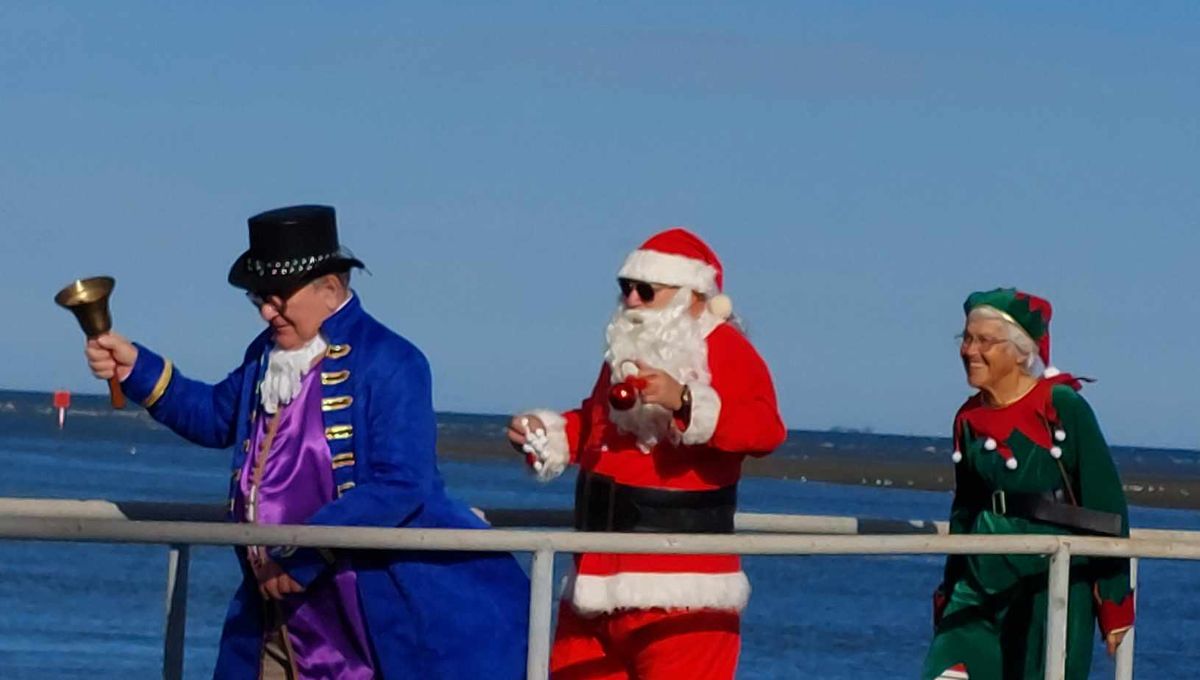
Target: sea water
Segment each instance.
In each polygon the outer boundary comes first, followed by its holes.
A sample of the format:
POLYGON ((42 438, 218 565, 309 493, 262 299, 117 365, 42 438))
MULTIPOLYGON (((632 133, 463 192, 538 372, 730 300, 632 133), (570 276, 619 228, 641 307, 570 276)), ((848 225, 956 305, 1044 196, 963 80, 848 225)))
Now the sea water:
MULTIPOLYGON (((744 620, 740 679, 816 677, 838 679, 917 677, 930 636, 930 594, 941 579, 942 556, 830 557, 747 557, 745 567, 754 589, 744 620)), ((0 679, 160 678, 167 551, 161 546, 0 541, 0 679)), ((149 422, 140 410, 115 413, 98 404, 73 409, 62 432, 49 408, 49 396, 0 393, 0 496, 221 503, 228 484, 228 453, 195 448, 149 422)), ((1139 677, 1195 678, 1200 664, 1200 607, 1200 564, 1159 560, 1141 563, 1136 668, 1139 677)), ((749 511, 944 520, 950 493, 812 483, 751 477, 741 482, 740 509, 749 511)), ((211 678, 222 620, 239 576, 231 548, 193 548, 188 593, 185 677, 211 678)), ((568 508, 573 488, 571 474, 545 485, 532 480, 515 455, 512 460, 442 461, 441 468, 450 493, 477 507, 568 508)), ((457 442, 501 438, 503 419, 444 415, 441 427, 457 442)), ((1136 508, 1131 511, 1134 526, 1200 530, 1200 512, 1136 508)), ((1097 646, 1093 677, 1112 677, 1112 664, 1097 646)), ((845 465, 865 466, 860 448, 845 444, 845 465)), ((842 433, 836 441, 854 443, 856 435, 842 433)), ((1195 466, 1192 456, 1176 465, 1195 466)))

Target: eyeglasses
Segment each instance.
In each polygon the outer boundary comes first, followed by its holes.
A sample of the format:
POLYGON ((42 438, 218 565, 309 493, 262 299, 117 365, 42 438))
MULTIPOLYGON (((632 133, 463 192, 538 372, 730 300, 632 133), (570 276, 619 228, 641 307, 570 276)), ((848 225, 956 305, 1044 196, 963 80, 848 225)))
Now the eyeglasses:
POLYGON ((640 300, 645 303, 652 303, 658 291, 665 289, 668 286, 657 286, 647 282, 624 278, 618 278, 618 284, 623 298, 627 298, 632 291, 636 291, 640 300))
POLYGON ((263 306, 269 305, 276 310, 280 314, 284 313, 288 300, 301 289, 297 288, 292 290, 280 292, 269 292, 247 291, 245 294, 250 303, 258 310, 261 310, 263 306))
POLYGON ((1006 338, 998 338, 983 336, 975 336, 961 332, 954 337, 962 350, 968 349, 973 345, 977 345, 981 352, 989 351, 993 346, 1010 341, 1006 338))

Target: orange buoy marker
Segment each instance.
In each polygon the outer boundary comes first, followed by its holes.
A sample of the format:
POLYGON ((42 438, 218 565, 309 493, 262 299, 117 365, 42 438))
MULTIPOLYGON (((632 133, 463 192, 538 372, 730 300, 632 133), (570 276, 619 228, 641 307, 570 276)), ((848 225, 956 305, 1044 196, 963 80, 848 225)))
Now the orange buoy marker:
POLYGON ((66 411, 70 406, 70 391, 60 390, 53 393, 53 404, 58 412, 58 421, 59 429, 63 429, 65 421, 65 415, 66 411))

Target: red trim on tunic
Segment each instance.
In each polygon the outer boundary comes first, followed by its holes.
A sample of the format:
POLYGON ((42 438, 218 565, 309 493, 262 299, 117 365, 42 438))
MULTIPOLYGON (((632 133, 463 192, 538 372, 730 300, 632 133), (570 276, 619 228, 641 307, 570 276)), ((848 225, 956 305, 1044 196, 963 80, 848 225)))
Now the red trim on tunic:
POLYGON ((956 451, 963 451, 962 426, 967 425, 975 438, 993 438, 998 443, 994 452, 1007 460, 1013 455, 1008 442, 1014 432, 1019 432, 1039 447, 1048 450, 1057 443, 1054 439, 1054 431, 1061 427, 1061 421, 1052 399, 1053 388, 1057 385, 1067 385, 1078 391, 1081 387, 1080 379, 1065 373, 1051 378, 1041 378, 1031 391, 1015 402, 1004 407, 990 407, 984 403, 982 394, 973 395, 960 409, 955 418, 954 445, 956 451))

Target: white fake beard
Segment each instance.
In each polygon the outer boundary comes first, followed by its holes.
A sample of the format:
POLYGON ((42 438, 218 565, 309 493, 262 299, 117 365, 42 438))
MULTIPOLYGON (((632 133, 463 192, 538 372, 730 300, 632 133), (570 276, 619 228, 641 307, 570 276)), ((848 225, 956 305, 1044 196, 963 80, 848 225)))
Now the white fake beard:
POLYGON ((272 349, 269 355, 266 373, 260 384, 260 400, 265 412, 269 414, 275 414, 281 406, 288 404, 299 395, 303 378, 312 367, 315 359, 324 354, 328 346, 323 337, 319 334, 303 346, 294 350, 272 349))
MULTIPOLYGON (((693 300, 692 290, 680 289, 667 307, 653 310, 643 308, 631 309, 620 303, 606 329, 607 346, 604 358, 611 369, 612 385, 621 382, 637 372, 634 361, 639 360, 648 366, 662 370, 682 384, 709 384, 710 380, 707 359, 706 329, 699 319, 694 318, 689 311, 693 300)), ((640 401, 627 411, 609 410, 609 419, 623 432, 634 435, 639 449, 648 453, 657 444, 672 433, 672 412, 662 406, 646 404, 640 401)))

